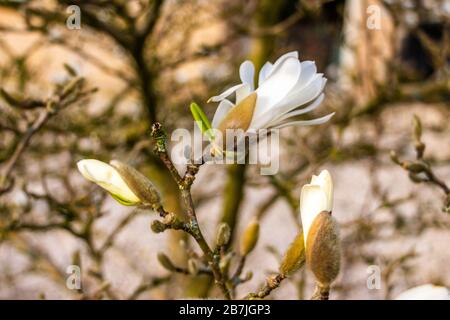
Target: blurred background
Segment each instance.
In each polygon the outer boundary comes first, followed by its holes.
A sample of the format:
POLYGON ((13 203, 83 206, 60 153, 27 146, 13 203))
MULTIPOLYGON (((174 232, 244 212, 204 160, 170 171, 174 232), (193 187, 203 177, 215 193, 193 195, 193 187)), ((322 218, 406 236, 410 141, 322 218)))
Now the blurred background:
MULTIPOLYGON (((236 0, 36 1, 0 1, 0 299, 160 299, 220 297, 208 277, 169 273, 157 260, 157 252, 165 252, 177 265, 185 266, 187 258, 199 249, 179 232, 152 233, 149 227, 155 213, 121 206, 95 185, 84 180, 75 168, 81 158, 120 159, 131 164, 153 180, 161 192, 166 210, 183 213, 177 187, 153 152, 148 130, 155 121, 163 123, 168 133, 177 128, 194 129, 188 106, 192 100, 201 105, 211 120, 217 105, 206 100, 239 81, 238 64, 249 58, 257 68, 287 52, 298 51, 300 60, 313 60, 328 79, 326 98, 316 115, 337 112, 330 122, 319 126, 282 129, 280 171, 276 176, 261 176, 256 165, 203 165, 192 190, 201 227, 210 243, 214 241, 217 225, 221 220, 230 224, 234 243, 251 217, 258 216, 261 222, 261 236, 243 271, 253 271, 253 277, 238 287, 238 297, 257 290, 269 274, 276 272, 281 255, 300 229, 298 207, 300 188, 325 167, 331 172, 335 185, 334 215, 341 225, 343 257, 341 271, 331 293, 331 299, 390 299, 409 287, 429 283, 450 287, 450 193, 450 67, 450 0, 302 0, 236 0), (80 265, 82 289, 73 291, 66 286, 67 266, 80 265), (366 285, 373 268, 380 271, 381 287, 373 289, 366 285)), ((308 299, 313 289, 313 279, 308 270, 301 270, 270 295, 275 299, 308 299)))

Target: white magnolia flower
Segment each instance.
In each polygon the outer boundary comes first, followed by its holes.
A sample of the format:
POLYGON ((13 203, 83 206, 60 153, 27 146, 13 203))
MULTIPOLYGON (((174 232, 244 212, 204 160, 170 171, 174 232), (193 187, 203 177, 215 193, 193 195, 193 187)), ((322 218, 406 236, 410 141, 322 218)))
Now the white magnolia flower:
POLYGON ((313 175, 310 183, 303 186, 301 191, 300 202, 300 210, 302 223, 305 242, 305 246, 309 231, 311 226, 316 217, 323 211, 331 212, 333 205, 333 184, 331 176, 327 170, 323 170, 318 176, 313 175))
POLYGON ((119 202, 124 205, 135 205, 141 202, 141 201, 130 188, 116 169, 112 166, 99 160, 91 159, 80 160, 77 164, 78 169, 85 178, 97 184, 106 190, 119 202))
POLYGON ((430 284, 424 284, 426 285, 417 286, 405 291, 396 297, 396 300, 450 300, 450 292, 447 288, 430 284))
POLYGON ((318 73, 314 61, 299 61, 297 52, 290 52, 280 57, 274 64, 266 62, 259 72, 258 79, 258 88, 254 83, 255 68, 251 61, 246 61, 241 64, 239 72, 242 83, 229 88, 220 95, 212 97, 208 101, 220 102, 213 119, 212 124, 213 129, 218 129, 224 133, 225 129, 241 129, 245 131, 256 132, 260 129, 273 129, 296 125, 314 125, 321 124, 329 120, 334 113, 312 120, 298 120, 293 118, 316 109, 324 99, 323 91, 326 81, 322 74, 318 73), (236 97, 234 103, 226 98, 234 93, 236 97))

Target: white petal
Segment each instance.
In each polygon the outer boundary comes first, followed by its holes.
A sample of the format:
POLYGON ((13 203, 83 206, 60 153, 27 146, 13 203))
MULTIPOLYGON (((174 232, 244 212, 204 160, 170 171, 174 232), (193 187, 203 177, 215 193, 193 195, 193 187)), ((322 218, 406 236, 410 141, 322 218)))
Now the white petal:
POLYGON ((327 79, 323 77, 323 74, 316 74, 310 82, 304 87, 300 89, 295 88, 295 90, 291 92, 281 104, 288 105, 295 105, 299 106, 309 102, 316 98, 319 94, 323 91, 327 81, 327 79))
POLYGON ((249 86, 251 91, 255 90, 254 89, 254 78, 255 70, 254 66, 252 62, 248 60, 245 60, 240 66, 239 72, 242 83, 250 85, 249 86))
POLYGON ((287 122, 270 128, 276 129, 279 129, 290 126, 307 126, 323 124, 329 120, 334 116, 335 112, 332 113, 323 117, 311 120, 307 120, 295 121, 287 122))
POLYGON ((305 246, 311 225, 316 217, 323 211, 327 211, 327 201, 326 196, 320 186, 315 185, 307 184, 302 187, 300 199, 300 212, 305 242, 305 246))
POLYGON ((278 106, 273 108, 264 114, 254 118, 251 123, 250 128, 257 130, 261 128, 272 128, 286 124, 285 120, 288 120, 290 117, 300 115, 308 112, 318 107, 321 103, 323 99, 324 95, 322 94, 313 101, 310 105, 305 108, 296 110, 297 107, 292 107, 288 105, 281 105, 279 108, 278 106), (294 109, 294 111, 289 111, 290 109, 294 109), (284 110, 288 110, 287 112, 284 110))
POLYGON ((240 103, 243 99, 249 95, 252 91, 249 84, 244 84, 243 86, 236 91, 236 101, 235 103, 236 105, 240 103))
POLYGON ((395 298, 397 300, 450 300, 450 291, 446 288, 441 286, 437 286, 430 284, 427 284, 419 286, 410 289, 402 293, 395 298))
POLYGON ((309 83, 306 87, 297 91, 291 93, 286 97, 279 102, 273 109, 276 109, 278 115, 282 115, 296 108, 312 101, 318 97, 323 90, 325 86, 326 82, 326 78, 323 78, 321 74, 317 74, 314 80, 309 83))
POLYGON ((318 97, 310 104, 307 107, 299 109, 294 109, 294 110, 287 113, 283 114, 277 118, 276 118, 269 123, 268 126, 275 125, 276 123, 280 123, 285 120, 289 118, 301 115, 309 112, 314 110, 315 109, 323 102, 324 98, 325 95, 323 93, 318 97))
POLYGON ((301 63, 301 73, 298 82, 295 87, 294 89, 300 89, 304 87, 310 83, 313 80, 315 73, 316 75, 317 69, 314 61, 305 61, 301 63))
POLYGON ((289 57, 276 67, 275 64, 273 70, 264 83, 256 90, 258 97, 255 109, 255 117, 264 113, 283 99, 290 91, 297 81, 300 71, 300 62, 295 58, 289 57))
POLYGON ((248 130, 252 129, 253 130, 258 130, 262 128, 267 128, 269 123, 279 114, 276 110, 271 109, 267 112, 266 112, 262 115, 254 116, 248 130))
POLYGON ((273 73, 274 69, 278 67, 281 64, 287 59, 290 58, 294 58, 298 60, 298 52, 296 51, 291 51, 293 52, 289 52, 281 56, 277 59, 273 65, 272 70, 267 74, 267 78, 268 77, 273 73))
POLYGON ((208 102, 217 102, 222 100, 234 93, 237 90, 246 85, 244 84, 238 84, 226 90, 222 93, 219 95, 209 98, 208 102))
POLYGON ((211 124, 213 128, 217 128, 220 123, 223 119, 228 113, 234 105, 228 100, 224 98, 219 104, 215 113, 211 124))
POLYGON ((268 75, 271 71, 273 68, 273 64, 269 62, 266 62, 262 67, 259 73, 258 84, 258 86, 261 86, 266 79, 268 75))
POLYGON ((122 198, 130 202, 140 202, 140 199, 134 194, 120 175, 113 167, 108 164, 98 160, 92 159, 86 159, 78 162, 77 166, 80 172, 86 179, 91 181, 97 184, 109 192, 122 198))
POLYGON ((327 198, 327 211, 332 211, 333 205, 333 183, 332 178, 328 170, 322 170, 320 174, 317 176, 313 175, 312 179, 310 184, 317 185, 323 190, 327 198))

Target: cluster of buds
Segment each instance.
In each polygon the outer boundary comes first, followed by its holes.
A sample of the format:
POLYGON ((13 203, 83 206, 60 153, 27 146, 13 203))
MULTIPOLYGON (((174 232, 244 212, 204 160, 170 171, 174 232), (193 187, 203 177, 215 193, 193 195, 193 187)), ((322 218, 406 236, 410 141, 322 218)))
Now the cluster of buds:
POLYGON ((413 119, 413 126, 412 139, 414 143, 414 147, 416 152, 416 159, 412 160, 401 160, 395 151, 391 150, 390 156, 392 161, 406 170, 411 181, 415 183, 427 183, 432 184, 442 189, 446 196, 444 203, 443 211, 450 214, 450 189, 445 182, 438 178, 433 171, 431 166, 424 158, 424 153, 426 145, 423 143, 421 138, 422 134, 422 127, 420 119, 415 115, 413 119))
POLYGON ((422 125, 420 119, 416 116, 414 116, 413 121, 413 125, 412 140, 413 140, 416 153, 416 161, 404 160, 400 160, 398 156, 395 151, 391 151, 390 156, 392 161, 402 167, 409 172, 409 176, 412 181, 417 183, 427 181, 426 173, 430 171, 430 165, 423 160, 424 151, 426 147, 421 138, 422 134, 422 125))

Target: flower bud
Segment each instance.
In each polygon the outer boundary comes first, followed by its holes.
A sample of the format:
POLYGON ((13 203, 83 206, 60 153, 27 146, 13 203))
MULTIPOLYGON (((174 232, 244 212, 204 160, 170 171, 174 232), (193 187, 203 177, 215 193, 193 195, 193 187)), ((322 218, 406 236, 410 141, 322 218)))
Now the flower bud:
POLYGON ((166 225, 160 221, 158 220, 153 220, 151 224, 151 228, 154 233, 160 233, 165 231, 166 229, 166 225))
POLYGON ((176 268, 170 259, 167 255, 161 252, 159 254, 158 252, 157 258, 159 262, 163 267, 169 271, 176 271, 176 268))
POLYGON ((331 176, 327 170, 323 170, 318 176, 313 175, 310 183, 303 186, 301 191, 300 202, 300 211, 305 243, 309 233, 310 227, 317 215, 324 211, 331 212, 333 207, 333 184, 331 176))
POLYGON ((314 274, 318 282, 323 286, 329 286, 338 275, 340 267, 340 247, 338 231, 338 227, 336 222, 329 212, 323 211, 316 217, 310 227, 306 242, 306 261, 314 274))
POLYGON ((132 167, 126 164, 116 160, 112 160, 110 163, 119 173, 122 178, 133 192, 143 203, 151 205, 158 205, 160 202, 160 197, 158 192, 149 179, 132 167))
POLYGON ((217 236, 216 239, 216 243, 217 247, 219 247, 226 246, 229 242, 231 234, 231 231, 229 225, 226 223, 221 223, 218 228, 217 236))
POLYGON ((118 171, 116 168, 101 161, 93 159, 86 159, 78 162, 77 165, 78 169, 84 178, 97 184, 110 193, 113 198, 123 205, 131 206, 139 204, 141 200, 133 191, 118 171))
POLYGON ((240 243, 240 254, 241 256, 245 256, 249 254, 254 248, 257 242, 259 235, 259 223, 257 219, 255 219, 249 223, 244 232, 240 243))
POLYGON ((291 275, 304 265, 305 261, 305 249, 304 236, 302 231, 301 233, 297 235, 293 242, 291 243, 284 256, 280 265, 279 270, 280 274, 287 276, 291 275))

